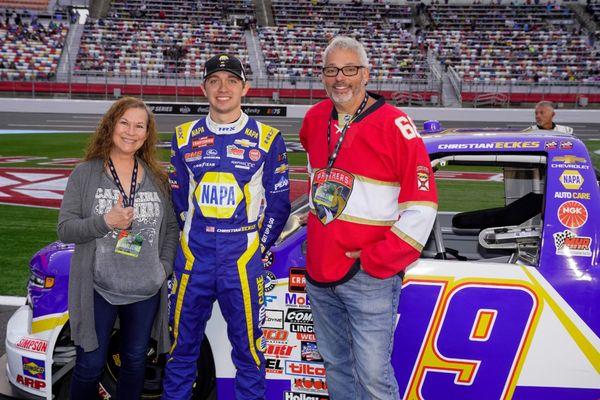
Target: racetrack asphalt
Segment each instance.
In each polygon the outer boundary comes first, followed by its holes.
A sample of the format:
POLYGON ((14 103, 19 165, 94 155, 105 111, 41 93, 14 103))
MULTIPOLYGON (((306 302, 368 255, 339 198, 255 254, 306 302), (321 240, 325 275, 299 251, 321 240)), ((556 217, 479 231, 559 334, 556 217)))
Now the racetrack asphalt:
MULTIPOLYGON (((49 131, 55 131, 90 132, 94 130, 102 115, 78 114, 26 113, 12 113, 0 112, 0 130, 49 131)), ((298 133, 302 122, 302 118, 262 117, 257 117, 260 121, 273 126, 281 130, 288 141, 298 141, 298 133)), ((441 121, 444 128, 470 127, 511 128, 519 128, 524 129, 533 123, 516 122, 512 121, 483 123, 479 122, 447 122, 441 121)), ((177 125, 201 117, 188 115, 156 115, 159 132, 172 132, 177 125)), ((600 139, 600 124, 582 123, 569 124, 580 139, 600 139)), ((415 122, 420 129, 423 121, 416 120, 415 122)))

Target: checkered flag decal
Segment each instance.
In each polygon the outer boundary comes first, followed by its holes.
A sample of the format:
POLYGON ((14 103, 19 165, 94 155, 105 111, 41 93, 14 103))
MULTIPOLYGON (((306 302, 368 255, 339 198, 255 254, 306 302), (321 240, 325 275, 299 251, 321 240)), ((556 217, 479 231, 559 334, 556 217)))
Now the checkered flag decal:
POLYGON ((572 238, 576 236, 574 233, 569 230, 565 230, 562 232, 558 232, 553 234, 554 239, 555 243, 556 249, 559 250, 564 246, 564 242, 566 238, 572 238))

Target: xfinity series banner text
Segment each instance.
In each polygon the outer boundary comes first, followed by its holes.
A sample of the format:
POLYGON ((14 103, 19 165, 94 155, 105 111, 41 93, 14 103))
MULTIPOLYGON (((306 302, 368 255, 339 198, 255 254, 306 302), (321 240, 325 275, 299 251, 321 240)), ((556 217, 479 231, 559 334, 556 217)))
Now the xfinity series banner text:
MULTIPOLYGON (((209 107, 207 104, 179 103, 147 103, 151 110, 156 114, 174 114, 179 115, 183 114, 198 115, 207 115, 209 107)), ((242 105, 243 111, 250 116, 272 116, 285 117, 287 114, 287 110, 285 106, 272 106, 250 105, 242 105)))

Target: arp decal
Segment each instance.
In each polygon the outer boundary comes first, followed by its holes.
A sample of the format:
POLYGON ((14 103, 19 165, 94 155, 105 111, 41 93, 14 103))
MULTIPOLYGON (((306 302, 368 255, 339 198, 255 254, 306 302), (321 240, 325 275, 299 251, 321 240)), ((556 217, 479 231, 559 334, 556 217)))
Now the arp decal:
POLYGON ((485 398, 503 399, 511 397, 531 339, 533 331, 539 317, 539 301, 533 289, 520 282, 493 280, 469 281, 440 280, 408 280, 402 292, 403 301, 409 304, 419 304, 418 312, 410 313, 399 320, 395 341, 401 343, 402 363, 395 365, 399 385, 406 388, 402 398, 435 400, 442 399, 479 400, 485 392, 485 398))
POLYGON ((17 383, 35 390, 41 391, 41 390, 45 389, 46 385, 44 381, 25 376, 19 374, 16 378, 17 383))

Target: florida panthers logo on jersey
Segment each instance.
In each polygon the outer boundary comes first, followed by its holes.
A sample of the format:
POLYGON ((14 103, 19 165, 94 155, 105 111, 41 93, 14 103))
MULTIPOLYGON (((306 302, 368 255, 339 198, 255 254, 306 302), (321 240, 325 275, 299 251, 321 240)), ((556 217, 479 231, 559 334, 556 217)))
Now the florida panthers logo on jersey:
POLYGON ((312 200, 318 219, 325 225, 337 218, 345 208, 353 188, 354 180, 354 176, 346 171, 340 169, 332 168, 328 173, 326 169, 321 169, 315 172, 312 182, 311 193, 312 200))

